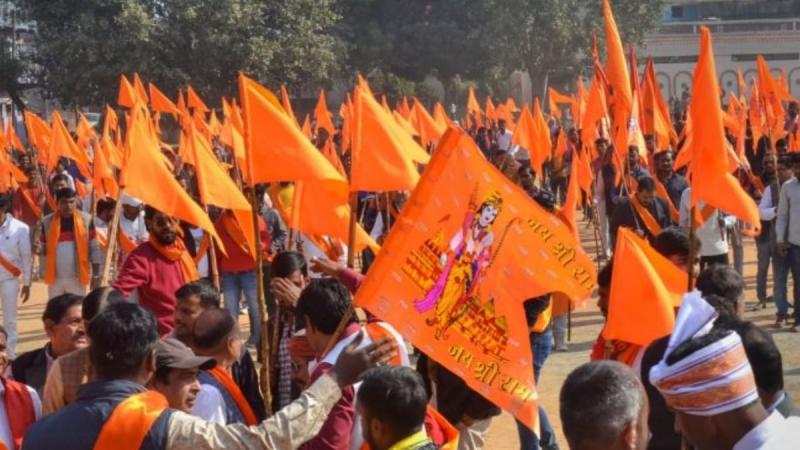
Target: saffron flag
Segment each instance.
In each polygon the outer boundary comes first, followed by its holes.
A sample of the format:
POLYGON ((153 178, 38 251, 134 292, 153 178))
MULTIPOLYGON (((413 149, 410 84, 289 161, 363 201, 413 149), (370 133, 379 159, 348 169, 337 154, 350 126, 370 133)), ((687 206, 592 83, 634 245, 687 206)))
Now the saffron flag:
POLYGON ((531 166, 537 175, 541 177, 543 173, 542 168, 545 161, 550 158, 552 145, 550 131, 549 127, 543 116, 538 98, 535 98, 533 115, 526 104, 523 108, 518 122, 515 128, 512 138, 513 143, 529 151, 531 166))
POLYGON ((332 121, 332 114, 329 110, 327 104, 324 90, 320 90, 320 94, 314 112, 314 116, 316 120, 316 126, 317 130, 321 128, 327 130, 329 136, 333 136, 336 131, 332 121))
POLYGON ((615 127, 621 127, 626 126, 632 105, 632 93, 628 68, 622 43, 612 11, 608 0, 603 0, 603 11, 605 28, 607 55, 607 59, 605 71, 611 90, 609 105, 614 115, 615 127))
POLYGON ((133 108, 135 104, 138 100, 138 96, 134 88, 124 74, 120 74, 120 85, 118 95, 118 105, 129 108, 133 108))
POLYGON ((432 117, 424 106, 420 103, 418 99, 413 99, 414 105, 412 109, 416 114, 415 115, 417 128, 419 131, 423 147, 426 147, 431 144, 436 144, 446 130, 447 124, 442 124, 432 117))
POLYGON ((558 105, 561 104, 567 104, 572 105, 575 100, 571 97, 560 93, 551 87, 548 87, 548 94, 549 114, 558 119, 562 118, 561 117, 561 111, 558 105))
POLYGON ((157 112, 170 114, 174 116, 178 116, 179 111, 176 105, 162 92, 152 83, 149 83, 148 87, 149 87, 151 107, 153 111, 157 112))
POLYGON ((86 177, 92 177, 88 169, 88 157, 77 145, 66 128, 58 111, 54 111, 52 115, 52 131, 50 145, 48 152, 48 160, 47 167, 48 173, 55 169, 59 158, 64 157, 74 160, 82 175, 86 177))
POLYGON ((482 112, 479 102, 477 100, 474 89, 471 85, 468 90, 467 108, 467 116, 469 120, 474 120, 477 126, 482 126, 482 120, 481 116, 482 112))
POLYGON ((187 91, 187 101, 188 107, 195 109, 195 112, 205 113, 209 111, 209 109, 200 97, 191 86, 188 86, 187 91))
POLYGON ((633 231, 626 228, 620 228, 614 253, 614 264, 610 289, 608 316, 602 335, 605 340, 618 340, 642 346, 646 346, 655 340, 669 334, 674 326, 675 310, 679 305, 688 285, 688 274, 652 248, 646 240, 637 236, 633 231))
POLYGON ((572 298, 586 298, 592 293, 596 276, 593 263, 561 220, 546 211, 486 160, 470 137, 452 126, 444 135, 421 179, 387 238, 382 249, 356 294, 355 302, 392 325, 422 351, 460 377, 474 390, 508 411, 530 428, 537 429, 537 396, 534 382, 528 329, 523 308, 525 299, 555 291, 563 292, 572 298))
POLYGON ((287 114, 293 121, 293 122, 299 126, 299 124, 293 110, 288 92, 284 84, 282 84, 280 88, 281 99, 281 103, 282 107, 287 114))
POLYGON ((16 132, 15 128, 13 124, 13 120, 9 120, 6 124, 5 136, 6 140, 6 145, 12 149, 16 149, 22 151, 26 150, 23 145, 16 132))
POLYGON ((707 204, 733 215, 755 227, 760 228, 759 212, 754 200, 744 191, 739 182, 729 171, 728 143, 725 137, 719 95, 719 91, 710 31, 705 27, 701 27, 700 42, 700 52, 694 74, 692 90, 693 94, 689 107, 691 126, 687 135, 687 143, 684 151, 691 152, 691 200, 693 206, 702 200, 707 204))

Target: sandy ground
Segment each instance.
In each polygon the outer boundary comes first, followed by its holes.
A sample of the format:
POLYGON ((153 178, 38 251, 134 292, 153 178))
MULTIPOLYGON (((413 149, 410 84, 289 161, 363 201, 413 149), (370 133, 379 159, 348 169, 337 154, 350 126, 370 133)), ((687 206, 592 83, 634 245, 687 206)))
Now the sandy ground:
MULTIPOLYGON (((572 329, 568 352, 556 353, 552 354, 547 361, 539 385, 539 394, 543 405, 558 435, 559 443, 563 449, 567 447, 562 435, 558 414, 558 394, 562 381, 572 369, 587 361, 590 350, 602 326, 603 320, 596 307, 594 298, 572 314, 572 329)), ((20 307, 18 315, 20 333, 17 348, 18 353, 37 348, 43 344, 45 339, 40 318, 46 298, 46 287, 38 282, 33 284, 31 300, 20 307)), ((800 339, 800 334, 789 333, 786 329, 778 330, 768 328, 773 335, 783 354, 786 388, 795 399, 800 399, 800 351, 795 345, 800 339)), ((748 308, 745 319, 754 321, 763 326, 770 326, 774 321, 775 307, 771 305, 765 310, 749 312, 750 307, 755 301, 755 281, 756 265, 755 246, 750 238, 745 244, 745 279, 747 286, 746 296, 748 308)), ((512 417, 505 413, 494 419, 487 436, 486 449, 510 449, 519 448, 516 426, 512 417)), ((595 247, 591 229, 583 222, 582 240, 587 251, 594 255, 595 247)), ((246 320, 246 314, 240 318, 246 320)))

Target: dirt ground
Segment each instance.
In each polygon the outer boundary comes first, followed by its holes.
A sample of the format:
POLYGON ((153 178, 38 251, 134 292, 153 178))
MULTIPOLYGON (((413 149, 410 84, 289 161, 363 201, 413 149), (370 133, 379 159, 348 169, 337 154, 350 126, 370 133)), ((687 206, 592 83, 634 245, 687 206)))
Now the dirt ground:
MULTIPOLYGON (((545 365, 539 385, 539 394, 543 405, 557 433, 559 443, 562 448, 566 448, 558 416, 558 394, 562 381, 571 370, 588 360, 590 350, 602 326, 603 320, 596 307, 594 299, 590 299, 571 315, 571 340, 569 344, 569 351, 551 354, 545 365)), ((46 287, 38 282, 33 284, 31 300, 20 307, 18 317, 20 331, 17 350, 18 354, 41 346, 45 340, 40 318, 46 298, 46 287)), ((768 328, 782 351, 783 357, 786 388, 795 399, 800 399, 800 351, 795 346, 800 338, 800 334, 789 333, 786 328, 779 330, 768 328)), ((755 302, 755 283, 756 265, 755 246, 752 239, 748 239, 745 246, 745 262, 744 271, 747 288, 747 308, 746 319, 767 327, 773 323, 775 309, 772 304, 765 310, 750 312, 750 308, 755 302)), ((504 413, 493 421, 488 433, 486 449, 512 449, 519 447, 515 421, 509 414, 504 413)), ((595 247, 593 236, 587 224, 582 223, 582 240, 587 251, 594 256, 595 247)), ((246 315, 240 318, 246 320, 246 315)))

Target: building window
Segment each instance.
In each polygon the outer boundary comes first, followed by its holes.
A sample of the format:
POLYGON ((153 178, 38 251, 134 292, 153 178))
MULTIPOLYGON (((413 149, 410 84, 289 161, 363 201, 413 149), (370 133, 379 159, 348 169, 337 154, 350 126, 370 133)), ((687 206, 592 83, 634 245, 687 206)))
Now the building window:
POLYGON ((679 19, 684 17, 684 11, 683 6, 679 5, 677 5, 671 7, 671 17, 674 19, 679 19))

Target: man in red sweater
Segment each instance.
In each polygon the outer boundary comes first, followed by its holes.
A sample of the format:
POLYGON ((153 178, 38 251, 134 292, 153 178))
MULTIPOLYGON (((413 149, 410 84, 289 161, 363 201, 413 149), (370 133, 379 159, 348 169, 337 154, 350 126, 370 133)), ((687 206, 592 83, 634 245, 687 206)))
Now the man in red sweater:
MULTIPOLYGON (((222 212, 215 222, 215 227, 225 249, 226 255, 221 252, 217 252, 218 269, 220 273, 221 288, 224 298, 225 306, 237 321, 240 311, 240 300, 243 295, 247 303, 251 334, 249 342, 255 345, 259 342, 261 330, 257 292, 257 283, 262 281, 257 278, 255 255, 251 254, 250 248, 241 226, 230 209, 222 212)), ((260 251, 265 252, 270 248, 271 240, 264 221, 259 217, 259 232, 261 236, 261 247, 260 251)))
POLYGON ((113 287, 129 297, 135 289, 138 293, 138 302, 154 314, 158 322, 159 332, 163 336, 171 332, 174 326, 173 317, 175 305, 175 292, 183 285, 199 278, 194 260, 186 249, 182 240, 178 238, 178 228, 177 221, 147 205, 145 209, 145 224, 149 234, 149 240, 139 246, 128 255, 113 287))

